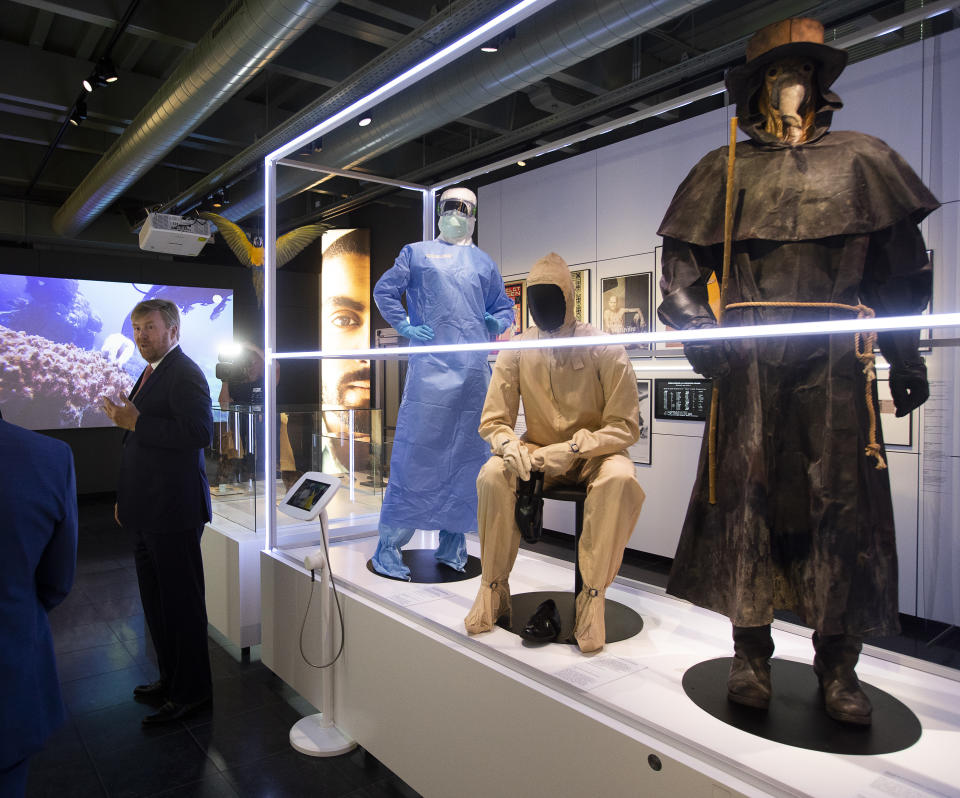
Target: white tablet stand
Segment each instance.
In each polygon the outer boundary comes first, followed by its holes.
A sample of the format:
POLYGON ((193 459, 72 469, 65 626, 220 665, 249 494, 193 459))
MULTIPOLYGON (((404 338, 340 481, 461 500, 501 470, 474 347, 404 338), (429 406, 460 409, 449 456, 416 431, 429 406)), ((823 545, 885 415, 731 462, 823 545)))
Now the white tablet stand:
POLYGON ((329 549, 327 504, 340 486, 339 478, 309 471, 288 491, 278 509, 297 518, 311 520, 319 513, 323 546, 306 557, 304 563, 307 569, 320 572, 320 578, 321 660, 326 667, 322 682, 322 711, 305 717, 294 724, 289 733, 289 739, 293 748, 303 754, 320 757, 336 756, 348 752, 356 747, 356 742, 345 735, 336 727, 334 719, 333 646, 333 610, 331 598, 331 572, 326 553, 329 549), (302 507, 304 492, 312 488, 316 490, 308 508, 302 507))

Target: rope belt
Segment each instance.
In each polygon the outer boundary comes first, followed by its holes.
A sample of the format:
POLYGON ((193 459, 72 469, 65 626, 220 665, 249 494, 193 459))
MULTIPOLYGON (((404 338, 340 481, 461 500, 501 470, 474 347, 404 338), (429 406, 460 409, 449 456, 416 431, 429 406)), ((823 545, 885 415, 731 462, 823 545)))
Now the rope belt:
MULTIPOLYGON (((865 402, 868 418, 868 443, 865 449, 865 455, 876 460, 875 468, 879 470, 887 469, 887 465, 881 453, 881 447, 876 438, 877 429, 876 412, 872 398, 872 385, 876 380, 875 357, 873 353, 877 338, 877 332, 859 333, 855 333, 855 353, 862 366, 862 371, 865 377, 865 402)), ((876 317, 874 310, 864 304, 852 305, 830 302, 739 302, 726 305, 726 310, 753 307, 808 308, 835 309, 855 313, 859 319, 876 317)))

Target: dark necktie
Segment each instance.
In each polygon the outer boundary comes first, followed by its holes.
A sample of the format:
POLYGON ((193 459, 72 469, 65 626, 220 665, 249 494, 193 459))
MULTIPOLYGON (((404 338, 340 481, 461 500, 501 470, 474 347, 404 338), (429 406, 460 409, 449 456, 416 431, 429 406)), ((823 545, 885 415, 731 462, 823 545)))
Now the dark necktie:
POLYGON ((131 395, 131 401, 138 394, 154 370, 152 365, 149 363, 144 371, 141 379, 136 391, 131 395))

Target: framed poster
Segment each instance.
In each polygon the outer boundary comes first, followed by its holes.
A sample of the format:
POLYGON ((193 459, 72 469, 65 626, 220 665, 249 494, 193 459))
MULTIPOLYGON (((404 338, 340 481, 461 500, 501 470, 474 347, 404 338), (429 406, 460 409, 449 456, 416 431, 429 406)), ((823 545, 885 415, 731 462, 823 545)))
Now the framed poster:
POLYGON ((651 465, 651 459, 651 400, 651 382, 648 378, 644 380, 637 380, 637 384, 639 399, 639 414, 640 436, 637 442, 628 449, 629 456, 634 463, 640 465, 651 465))
POLYGON ((895 408, 888 380, 877 379, 877 384, 880 413, 880 420, 885 446, 898 446, 911 447, 912 443, 913 411, 904 417, 897 418, 895 414, 895 408))
POLYGON ((583 269, 570 272, 573 279, 574 301, 574 315, 577 320, 584 323, 590 323, 590 269, 583 269))
POLYGON ((660 419, 705 421, 709 418, 710 403, 712 391, 712 381, 707 379, 655 379, 654 418, 660 419))
POLYGON ((514 335, 518 335, 524 330, 525 308, 525 292, 526 280, 512 280, 504 282, 505 294, 514 302, 514 323, 513 327, 505 331, 498 336, 497 340, 508 340, 514 335))
MULTIPOLYGON (((656 343, 655 352, 655 357, 683 357, 683 344, 679 342, 656 343)), ((719 285, 716 275, 712 274, 708 282, 708 299, 715 316, 719 313, 720 294, 719 285)), ((662 245, 655 248, 656 278, 655 302, 658 308, 663 299, 660 287, 660 280, 662 276, 662 245)), ((654 306, 652 316, 655 331, 666 331, 675 329, 663 323, 656 315, 656 308, 654 306)))
MULTIPOLYGON (((601 278, 601 311, 602 331, 614 334, 648 332, 651 315, 651 306, 652 272, 601 278)), ((650 344, 635 344, 628 347, 632 356, 651 352, 650 344)))

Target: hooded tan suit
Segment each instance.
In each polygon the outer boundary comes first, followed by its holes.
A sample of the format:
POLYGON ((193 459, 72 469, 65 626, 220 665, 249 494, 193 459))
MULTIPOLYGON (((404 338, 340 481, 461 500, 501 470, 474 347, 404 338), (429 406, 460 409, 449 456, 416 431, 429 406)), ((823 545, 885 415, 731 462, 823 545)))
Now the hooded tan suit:
MULTIPOLYGON (((523 440, 531 452, 558 443, 544 464, 545 488, 585 483, 587 490, 579 557, 583 588, 576 602, 575 637, 582 651, 598 650, 605 643, 604 594, 620 568, 624 549, 639 516, 644 497, 632 462, 624 451, 639 438, 639 407, 635 375, 623 346, 622 345, 503 351, 497 357, 482 413, 479 432, 497 455, 502 455, 504 443, 517 440, 514 427, 522 397, 527 427, 523 440)), ((481 588, 464 625, 471 634, 490 630, 497 619, 511 611, 508 578, 516 558, 521 535, 514 519, 517 478, 501 456, 494 456, 486 462, 477 479, 482 568, 481 588)), ((537 262, 530 272, 527 286, 550 284, 560 287, 567 308, 562 326, 548 334, 533 327, 519 337, 523 340, 600 335, 594 327, 575 321, 572 278, 565 262, 553 252, 537 262)))

